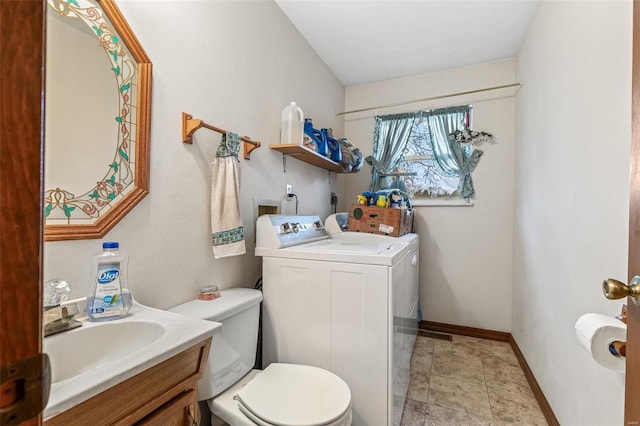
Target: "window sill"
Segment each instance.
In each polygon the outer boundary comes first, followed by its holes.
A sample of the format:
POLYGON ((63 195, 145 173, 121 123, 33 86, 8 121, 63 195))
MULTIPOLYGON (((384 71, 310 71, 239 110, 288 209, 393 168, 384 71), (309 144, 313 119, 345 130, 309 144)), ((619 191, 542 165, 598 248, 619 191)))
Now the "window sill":
POLYGON ((462 199, 458 198, 450 199, 444 198, 442 199, 420 198, 418 199, 411 199, 411 203, 412 207, 468 207, 473 206, 473 199, 462 199))

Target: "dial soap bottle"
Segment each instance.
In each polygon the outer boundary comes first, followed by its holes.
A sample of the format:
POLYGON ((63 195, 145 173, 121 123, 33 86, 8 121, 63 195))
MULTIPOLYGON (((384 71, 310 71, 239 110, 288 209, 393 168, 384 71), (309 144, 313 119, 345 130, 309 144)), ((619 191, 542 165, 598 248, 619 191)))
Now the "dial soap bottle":
POLYGON ((128 287, 127 278, 128 256, 119 252, 119 242, 103 242, 103 251, 91 257, 92 266, 91 271, 91 276, 94 281, 95 289, 93 297, 87 297, 87 313, 91 321, 105 321, 118 319, 127 314, 132 304, 132 299, 128 287))

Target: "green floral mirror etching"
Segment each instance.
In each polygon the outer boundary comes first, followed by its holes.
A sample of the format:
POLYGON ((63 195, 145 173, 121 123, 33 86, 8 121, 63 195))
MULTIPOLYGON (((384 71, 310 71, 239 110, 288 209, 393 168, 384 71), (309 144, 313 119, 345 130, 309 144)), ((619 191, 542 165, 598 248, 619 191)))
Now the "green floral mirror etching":
POLYGON ((107 170, 103 178, 85 193, 78 195, 62 188, 47 189, 44 193, 45 202, 44 215, 48 220, 66 221, 66 223, 98 218, 103 211, 124 195, 134 182, 134 162, 132 153, 135 142, 135 114, 131 114, 132 108, 135 104, 136 88, 135 84, 137 67, 101 9, 88 0, 48 0, 49 6, 62 16, 71 19, 80 19, 91 29, 108 58, 117 85, 119 104, 119 113, 114 119, 114 125, 118 127, 117 148, 112 162, 104 165, 107 170))

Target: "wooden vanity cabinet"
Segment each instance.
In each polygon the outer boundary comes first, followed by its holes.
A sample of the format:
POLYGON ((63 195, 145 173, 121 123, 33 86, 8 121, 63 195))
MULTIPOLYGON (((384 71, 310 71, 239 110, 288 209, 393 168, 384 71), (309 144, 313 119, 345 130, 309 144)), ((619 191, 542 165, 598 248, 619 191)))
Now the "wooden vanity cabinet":
POLYGON ((211 343, 211 337, 161 363, 144 371, 65 411, 45 422, 45 426, 128 425, 155 425, 170 426, 197 425, 199 418, 196 383, 204 374, 211 343))
POLYGON ((134 423, 138 426, 185 426, 183 425, 194 426, 199 425, 198 401, 195 389, 191 389, 178 396, 138 422, 134 423))

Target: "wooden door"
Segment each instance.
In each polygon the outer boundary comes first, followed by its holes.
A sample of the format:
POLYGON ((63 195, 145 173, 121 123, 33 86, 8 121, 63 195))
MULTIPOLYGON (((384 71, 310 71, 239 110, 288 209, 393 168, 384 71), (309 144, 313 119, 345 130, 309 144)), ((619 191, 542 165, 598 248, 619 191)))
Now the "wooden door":
MULTIPOLYGON (((36 357, 42 350, 41 301, 43 217, 42 210, 42 152, 44 68, 44 19, 45 3, 41 0, 1 0, 0 5, 0 264, 0 367, 5 375, 16 377, 19 361, 36 357)), ((10 380, 0 391, 0 409, 15 406, 14 402, 26 388, 40 388, 39 382, 10 380)), ((3 415, 0 424, 19 424, 24 417, 15 414, 3 415)), ((37 406, 44 398, 41 393, 28 397, 37 406)), ((41 423, 39 415, 22 423, 28 425, 41 423)))
MULTIPOLYGON (((640 275, 640 0, 634 0, 633 9, 633 60, 632 83, 632 123, 630 201, 629 246, 628 261, 628 278, 630 283, 634 275, 640 275)), ((628 302, 626 379, 625 388, 625 425, 640 425, 640 310, 629 298, 628 302)))

